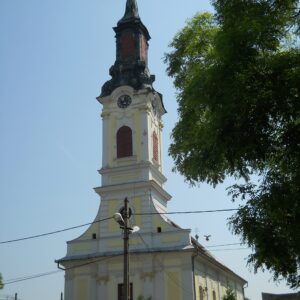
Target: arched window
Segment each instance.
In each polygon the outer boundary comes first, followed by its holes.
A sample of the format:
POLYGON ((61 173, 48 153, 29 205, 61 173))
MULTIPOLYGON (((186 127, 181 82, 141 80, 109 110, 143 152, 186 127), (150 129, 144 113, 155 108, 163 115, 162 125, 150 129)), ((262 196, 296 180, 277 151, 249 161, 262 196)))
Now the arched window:
POLYGON ((158 162, 159 160, 158 145, 158 138, 156 133, 154 131, 152 136, 153 142, 153 159, 158 162))
POLYGON ((131 156, 133 155, 132 146, 132 132, 131 128, 127 126, 120 127, 117 133, 117 158, 119 158, 131 156))
POLYGON ((216 292, 214 291, 212 292, 213 300, 216 300, 216 292))
POLYGON ((202 286, 200 286, 199 289, 199 298, 200 300, 204 300, 204 291, 202 286))

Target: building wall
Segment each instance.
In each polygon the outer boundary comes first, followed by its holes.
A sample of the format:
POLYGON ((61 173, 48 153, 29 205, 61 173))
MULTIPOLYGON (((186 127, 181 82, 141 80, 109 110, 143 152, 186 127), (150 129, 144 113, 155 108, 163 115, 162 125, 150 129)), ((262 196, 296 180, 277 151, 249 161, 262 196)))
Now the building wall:
POLYGON ((228 288, 232 289, 236 294, 237 300, 244 300, 244 296, 243 287, 245 282, 235 276, 230 272, 226 271, 204 259, 200 257, 196 257, 195 262, 195 280, 196 300, 202 300, 200 296, 200 290, 202 287, 203 295, 203 300, 221 300, 225 295, 228 288))
MULTIPOLYGON (((144 299, 159 300, 221 300, 226 293, 226 289, 230 287, 236 292, 237 300, 244 300, 243 291, 243 286, 244 282, 230 273, 215 266, 204 259, 195 258, 194 281, 193 278, 193 272, 192 257, 195 255, 193 251, 181 251, 177 252, 136 253, 130 255, 130 281, 133 285, 133 299, 138 300, 141 295, 144 299), (200 299, 200 286, 204 290, 203 299, 200 299), (194 291, 197 293, 194 299, 194 291)), ((83 265, 80 267, 76 267, 67 271, 65 289, 66 300, 118 300, 118 284, 123 284, 123 255, 115 257, 104 257, 92 260, 88 261, 73 262, 67 267, 83 265)))
MULTIPOLYGON (((140 297, 162 300, 166 299, 175 300, 193 300, 193 289, 192 272, 190 254, 184 253, 146 253, 131 255, 130 268, 130 281, 133 285, 133 299, 136 300, 140 297)), ((101 299, 110 300, 117 300, 118 284, 123 283, 123 258, 120 256, 116 258, 106 259, 98 263, 72 269, 66 272, 66 281, 65 290, 66 300, 97 300, 101 299)), ((85 264, 81 260, 80 264, 85 264)))

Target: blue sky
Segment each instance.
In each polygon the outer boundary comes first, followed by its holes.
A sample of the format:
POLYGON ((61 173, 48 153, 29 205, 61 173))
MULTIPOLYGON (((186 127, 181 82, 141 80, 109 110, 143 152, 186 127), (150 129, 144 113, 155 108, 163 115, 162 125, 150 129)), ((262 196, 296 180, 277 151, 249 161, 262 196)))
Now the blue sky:
MULTIPOLYGON (((99 95, 102 84, 109 78, 108 71, 115 59, 115 44, 113 28, 124 13, 125 0, 0 0, 0 134, 1 138, 0 159, 0 241, 51 231, 93 221, 99 206, 99 199, 92 188, 100 185, 100 177, 97 171, 101 166, 101 133, 100 104, 94 99, 99 95)), ((175 33, 183 27, 186 20, 199 11, 212 10, 208 0, 175 0, 152 1, 138 0, 140 15, 150 34, 149 65, 152 74, 156 75, 155 88, 164 95, 164 103, 168 113, 164 118, 164 172, 168 179, 166 189, 173 197, 168 211, 198 210, 232 208, 236 206, 227 196, 226 188, 230 181, 215 189, 203 184, 191 189, 180 175, 172 173, 173 162, 167 153, 171 131, 177 118, 176 92, 173 87, 171 79, 166 76, 163 54, 168 51, 168 45, 175 33)), ((56 270, 54 260, 63 257, 66 252, 66 241, 75 238, 84 231, 81 229, 43 238, 4 245, 0 245, 0 271, 6 280, 56 270)), ((172 216, 173 220, 185 228, 190 228, 201 237, 199 241, 205 246, 239 242, 238 237, 232 236, 226 224, 230 213, 172 216), (212 238, 208 243, 202 238, 206 234, 211 234, 212 238)), ((261 299, 261 291, 278 293, 290 291, 283 283, 277 286, 271 280, 271 275, 267 273, 254 275, 246 265, 245 257, 249 254, 249 250, 223 250, 219 249, 212 254, 249 282, 245 294, 252 300, 261 299)), ((12 295, 17 292, 22 300, 59 299, 64 283, 63 272, 49 276, 8 285, 1 291, 0 295, 12 295)))

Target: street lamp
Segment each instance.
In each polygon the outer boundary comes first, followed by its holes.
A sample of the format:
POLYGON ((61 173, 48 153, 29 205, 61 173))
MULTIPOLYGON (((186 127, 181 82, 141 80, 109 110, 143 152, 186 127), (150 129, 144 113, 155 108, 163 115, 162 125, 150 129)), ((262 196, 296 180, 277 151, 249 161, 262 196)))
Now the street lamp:
POLYGON ((124 200, 124 206, 122 210, 122 214, 120 213, 115 213, 114 216, 114 220, 119 224, 121 229, 123 229, 124 251, 124 263, 123 284, 123 300, 130 300, 129 278, 129 258, 128 254, 129 246, 129 234, 135 232, 139 230, 139 226, 134 226, 133 228, 129 227, 128 226, 128 220, 131 214, 128 208, 128 204, 129 202, 127 198, 127 196, 124 200))

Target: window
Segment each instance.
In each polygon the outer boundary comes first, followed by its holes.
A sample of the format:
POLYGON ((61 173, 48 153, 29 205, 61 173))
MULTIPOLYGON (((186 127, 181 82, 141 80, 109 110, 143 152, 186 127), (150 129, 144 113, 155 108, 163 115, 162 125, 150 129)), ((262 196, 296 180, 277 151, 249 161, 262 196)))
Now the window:
MULTIPOLYGON (((123 300, 123 284, 118 284, 118 300, 123 300)), ((133 300, 133 285, 134 284, 130 283, 130 300, 133 300)))
POLYGON ((158 156, 158 140, 157 135, 154 131, 152 136, 153 142, 153 159, 158 162, 159 161, 158 156))
POLYGON ((124 126, 120 128, 117 133, 117 158, 127 157, 132 156, 132 132, 131 128, 127 126, 124 126))
POLYGON ((199 298, 200 300, 204 300, 204 291, 202 286, 200 286, 199 289, 199 298))

